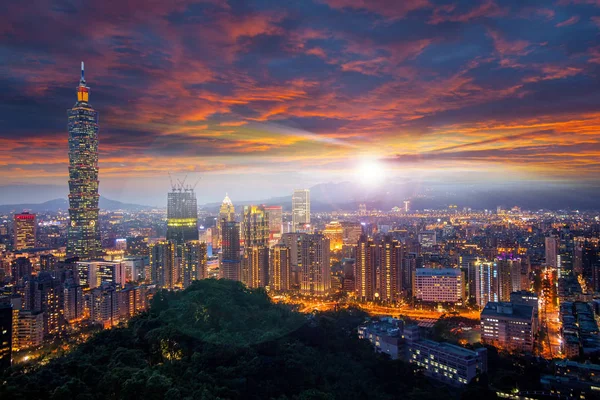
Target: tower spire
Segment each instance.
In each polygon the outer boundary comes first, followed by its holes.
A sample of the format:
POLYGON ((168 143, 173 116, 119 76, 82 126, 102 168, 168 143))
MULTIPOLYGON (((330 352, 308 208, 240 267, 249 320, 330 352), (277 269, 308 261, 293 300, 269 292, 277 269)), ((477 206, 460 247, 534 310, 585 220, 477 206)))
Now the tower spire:
POLYGON ((81 77, 80 82, 77 88, 77 94, 78 102, 88 102, 89 100, 89 86, 88 88, 85 81, 84 72, 84 63, 82 60, 81 65, 81 77))

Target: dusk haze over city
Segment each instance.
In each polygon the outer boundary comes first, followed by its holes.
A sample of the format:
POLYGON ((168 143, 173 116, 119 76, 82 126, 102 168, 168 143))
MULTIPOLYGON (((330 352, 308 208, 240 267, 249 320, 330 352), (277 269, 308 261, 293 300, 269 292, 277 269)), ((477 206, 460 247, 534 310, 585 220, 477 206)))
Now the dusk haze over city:
POLYGON ((4 399, 258 399, 297 400, 368 399, 600 399, 600 0, 121 0, 6 1, 0 11, 0 336, 0 397, 4 399))

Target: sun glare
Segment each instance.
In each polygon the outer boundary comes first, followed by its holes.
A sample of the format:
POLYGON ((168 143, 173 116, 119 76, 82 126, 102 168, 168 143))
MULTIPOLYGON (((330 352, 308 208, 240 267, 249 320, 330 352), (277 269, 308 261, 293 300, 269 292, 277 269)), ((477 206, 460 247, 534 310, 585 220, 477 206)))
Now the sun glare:
POLYGON ((386 171, 383 165, 377 161, 373 160, 365 160, 358 165, 356 171, 356 175, 359 182, 364 185, 376 185, 380 183, 384 180, 386 171))

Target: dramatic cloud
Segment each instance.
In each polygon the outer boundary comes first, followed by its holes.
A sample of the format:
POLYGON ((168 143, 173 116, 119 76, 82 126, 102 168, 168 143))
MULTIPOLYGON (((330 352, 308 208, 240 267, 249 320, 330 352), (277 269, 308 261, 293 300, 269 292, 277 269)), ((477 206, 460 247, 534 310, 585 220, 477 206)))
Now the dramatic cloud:
POLYGON ((0 159, 0 185, 64 185, 66 194, 67 164, 66 109, 74 105, 80 60, 85 61, 92 105, 100 112, 100 160, 101 192, 135 201, 164 198, 168 172, 200 174, 206 187, 205 200, 219 199, 225 189, 246 198, 282 195, 294 187, 353 178, 358 159, 368 157, 389 160, 390 179, 402 180, 416 170, 431 181, 449 179, 453 170, 458 178, 468 171, 480 177, 501 167, 511 171, 506 179, 536 179, 541 183, 554 181, 589 182, 600 176, 600 48, 598 44, 600 9, 597 0, 562 0, 555 2, 409 0, 310 0, 298 2, 276 2, 208 0, 93 2, 39 0, 33 8, 10 1, 0 15, 0 159))

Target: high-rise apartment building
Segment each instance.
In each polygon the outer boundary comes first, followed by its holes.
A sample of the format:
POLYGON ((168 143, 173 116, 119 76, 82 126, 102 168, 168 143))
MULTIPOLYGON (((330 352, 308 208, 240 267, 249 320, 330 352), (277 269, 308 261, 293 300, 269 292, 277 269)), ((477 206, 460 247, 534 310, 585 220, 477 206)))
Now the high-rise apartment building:
POLYGON ((357 298, 362 301, 372 301, 375 299, 376 287, 376 265, 377 247, 374 241, 366 235, 364 234, 360 236, 356 251, 355 274, 355 287, 357 298))
POLYGON ((291 261, 290 248, 283 244, 278 244, 271 249, 269 285, 271 290, 278 292, 284 292, 290 290, 290 277, 291 273, 290 262, 291 261))
POLYGON ((66 322, 72 323, 77 321, 83 318, 84 305, 85 301, 83 295, 83 287, 79 285, 74 282, 67 282, 64 287, 63 301, 64 307, 64 318, 66 322))
POLYGON ((302 228, 303 225, 310 224, 310 193, 309 189, 298 189, 294 191, 292 197, 292 227, 293 231, 295 231, 302 228))
POLYGON ((15 251, 36 247, 36 236, 37 230, 36 215, 25 212, 14 215, 14 244, 13 248, 15 251))
POLYGON ((403 257, 403 247, 401 243, 390 236, 386 236, 377 244, 378 252, 378 273, 379 279, 377 279, 377 296, 380 301, 391 302, 399 300, 400 295, 402 291, 402 281, 401 264, 403 257))
POLYGON ((17 341, 19 350, 25 349, 33 347, 37 347, 41 345, 44 337, 44 320, 42 312, 36 311, 25 310, 19 312, 19 319, 17 331, 18 338, 17 341))
POLYGON ((220 274, 221 278, 231 280, 240 281, 240 227, 238 222, 234 221, 227 221, 223 220, 220 224, 222 237, 222 246, 220 258, 220 274))
POLYGON ((497 275, 498 271, 495 263, 478 259, 475 261, 475 293, 474 295, 477 305, 482 308, 489 302, 493 302, 498 301, 497 285, 498 277, 497 275))
POLYGON ((176 245, 170 241, 160 241, 150 246, 150 259, 151 281, 153 283, 164 289, 173 289, 177 280, 176 273, 176 245))
POLYGON ((11 262, 11 282, 15 283, 19 282, 24 279, 31 276, 33 268, 31 261, 26 257, 18 257, 11 262))
POLYGON ((191 284, 193 280, 205 279, 207 276, 206 268, 207 264, 207 247, 206 243, 198 241, 191 241, 185 243, 183 247, 182 266, 181 270, 182 274, 181 281, 184 288, 186 288, 191 284))
POLYGON ((330 247, 329 239, 322 234, 307 234, 302 237, 301 242, 301 272, 300 293, 305 295, 316 296, 323 296, 329 293, 331 289, 330 247))
POLYGON ((5 304, 0 304, 0 372, 2 372, 11 366, 12 350, 13 338, 12 340, 13 332, 13 309, 11 303, 9 302, 5 304))
POLYGON ((555 236, 549 236, 545 238, 545 257, 546 265, 550 267, 557 268, 559 267, 558 262, 559 238, 555 236))
MULTIPOLYGON (((518 270, 515 270, 515 264, 517 264, 517 260, 499 258, 495 260, 495 264, 497 272, 497 297, 500 302, 510 302, 510 293, 514 291, 513 288, 513 274, 517 273, 520 280, 520 259, 518 259, 518 264, 517 266, 518 270)), ((516 289, 520 291, 520 288, 516 289)))
POLYGON ((264 206, 244 206, 243 226, 244 252, 242 263, 242 282, 250 288, 263 287, 267 286, 268 282, 269 248, 269 225, 268 216, 264 206))
POLYGON ((44 335, 56 335, 60 333, 64 325, 64 302, 63 298, 64 292, 63 286, 59 280, 54 278, 49 272, 42 272, 28 282, 25 303, 26 309, 36 312, 43 312, 43 325, 44 335))
POLYGON ((85 259, 97 257, 102 253, 98 220, 99 209, 98 176, 98 113, 89 103, 89 89, 84 78, 84 70, 82 61, 81 77, 77 92, 77 103, 68 111, 69 151, 69 212, 70 222, 68 228, 67 254, 85 259))

